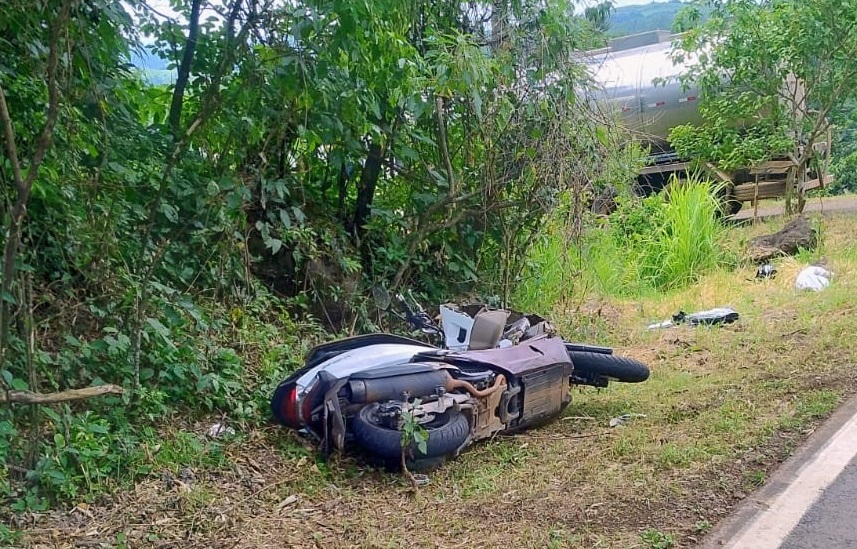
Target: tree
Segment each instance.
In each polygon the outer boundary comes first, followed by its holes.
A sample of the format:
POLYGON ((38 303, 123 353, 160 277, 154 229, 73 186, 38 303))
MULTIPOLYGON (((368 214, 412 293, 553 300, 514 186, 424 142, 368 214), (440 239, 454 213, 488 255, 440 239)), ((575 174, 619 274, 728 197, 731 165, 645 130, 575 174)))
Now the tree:
MULTIPOLYGON (((568 1, 462 2, 454 0, 303 0, 172 0, 168 15, 149 1, 17 0, 0 3, 0 187, 3 193, 3 275, 0 302, 0 432, 24 433, 0 445, 0 494, 5 494, 3 462, 13 463, 49 492, 73 499, 99 475, 112 476, 141 431, 163 414, 228 412, 261 421, 259 402, 295 361, 278 358, 262 373, 237 353, 247 317, 275 318, 277 334, 290 337, 293 319, 321 318, 338 330, 368 319, 362 290, 372 283, 404 285, 438 296, 476 291, 507 297, 549 212, 572 197, 581 208, 591 181, 609 180, 614 141, 604 122, 579 95, 588 82, 577 54, 599 38, 568 1), (176 72, 172 84, 151 84, 132 67, 133 51, 144 48, 176 72), (89 464, 65 443, 70 425, 93 435, 89 464), (40 405, 92 396, 106 397, 55 409, 40 405)), ((302 328, 289 354, 307 342, 302 328)))
POLYGON ((598 30, 605 33, 610 29, 611 23, 610 19, 614 9, 614 4, 612 0, 607 0, 592 6, 585 8, 584 13, 584 17, 598 30))
POLYGON ((819 167, 831 122, 831 115, 857 95, 857 66, 852 62, 857 50, 857 3, 853 0, 809 0, 800 2, 781 0, 727 0, 710 2, 710 19, 683 35, 675 54, 680 60, 693 55, 692 67, 684 79, 700 84, 703 99, 700 108, 705 123, 701 128, 680 127, 673 131, 671 138, 678 151, 686 155, 712 160, 727 169, 750 165, 777 155, 791 155, 800 175, 819 167))

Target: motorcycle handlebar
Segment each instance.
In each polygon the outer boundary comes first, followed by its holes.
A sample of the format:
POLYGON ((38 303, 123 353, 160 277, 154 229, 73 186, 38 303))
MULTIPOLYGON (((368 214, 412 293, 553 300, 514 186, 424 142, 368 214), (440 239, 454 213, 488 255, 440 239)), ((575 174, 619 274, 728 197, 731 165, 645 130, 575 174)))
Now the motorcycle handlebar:
POLYGON ((428 315, 420 304, 411 296, 411 301, 413 301, 413 309, 404 295, 397 292, 395 298, 404 313, 403 319, 416 328, 425 333, 440 334, 441 331, 432 318, 428 315))

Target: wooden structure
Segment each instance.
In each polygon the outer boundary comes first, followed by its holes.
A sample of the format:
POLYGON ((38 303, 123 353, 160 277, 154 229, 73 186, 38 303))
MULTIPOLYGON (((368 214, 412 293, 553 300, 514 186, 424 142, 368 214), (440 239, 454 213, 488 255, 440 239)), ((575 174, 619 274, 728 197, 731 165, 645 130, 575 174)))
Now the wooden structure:
MULTIPOLYGON (((702 169, 709 177, 724 184, 728 190, 723 199, 732 205, 727 208, 727 213, 737 213, 743 203, 751 203, 757 213, 759 201, 774 198, 784 198, 786 202, 786 211, 799 213, 803 211, 807 191, 825 187, 833 181, 833 176, 826 171, 829 164, 829 153, 825 153, 822 169, 817 173, 801 168, 791 155, 787 158, 767 161, 757 165, 730 173, 722 171, 709 162, 702 169)), ((641 177, 661 176, 665 188, 668 183, 668 176, 674 174, 680 181, 686 179, 686 173, 693 168, 691 162, 673 162, 643 167, 639 172, 641 177)))

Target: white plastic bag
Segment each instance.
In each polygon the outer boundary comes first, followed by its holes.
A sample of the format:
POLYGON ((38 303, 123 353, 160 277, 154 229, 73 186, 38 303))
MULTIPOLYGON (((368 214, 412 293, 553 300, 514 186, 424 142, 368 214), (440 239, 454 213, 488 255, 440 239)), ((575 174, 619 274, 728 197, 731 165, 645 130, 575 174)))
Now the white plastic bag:
POLYGON ((820 291, 827 287, 830 283, 830 279, 834 274, 819 266, 809 266, 800 271, 795 282, 795 288, 801 290, 807 290, 820 291))

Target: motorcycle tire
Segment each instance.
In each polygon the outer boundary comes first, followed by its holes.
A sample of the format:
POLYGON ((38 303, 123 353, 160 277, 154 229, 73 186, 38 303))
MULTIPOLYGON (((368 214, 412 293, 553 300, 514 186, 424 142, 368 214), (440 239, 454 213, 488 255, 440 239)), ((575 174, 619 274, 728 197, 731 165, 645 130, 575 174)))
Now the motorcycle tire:
MULTIPOLYGON (((420 460, 445 456, 454 452, 465 443, 470 433, 470 426, 468 418, 458 411, 450 409, 436 416, 432 421, 423 425, 428 434, 425 454, 417 448, 413 448, 413 460, 420 460)), ((374 413, 379 404, 375 403, 362 407, 354 418, 354 425, 353 429, 355 441, 366 451, 380 458, 388 460, 400 459, 402 450, 401 441, 401 430, 388 428, 377 421, 374 413)))
POLYGON ((649 377, 650 373, 648 366, 634 359, 607 354, 578 351, 571 351, 569 354, 575 370, 600 375, 614 381, 633 383, 645 381, 649 377))

